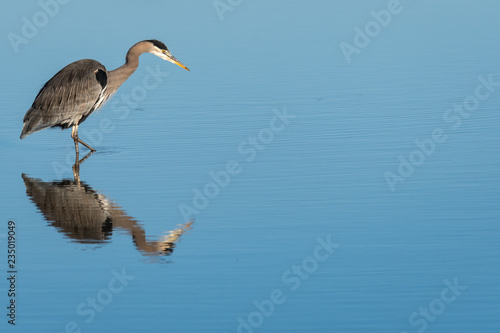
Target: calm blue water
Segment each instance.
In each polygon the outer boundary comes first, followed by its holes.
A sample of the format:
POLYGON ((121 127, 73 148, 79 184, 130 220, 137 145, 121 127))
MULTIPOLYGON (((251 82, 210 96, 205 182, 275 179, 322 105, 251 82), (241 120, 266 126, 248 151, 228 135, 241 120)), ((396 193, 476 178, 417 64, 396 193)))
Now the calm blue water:
POLYGON ((2 163, 1 258, 2 332, 425 332, 499 332, 499 247, 500 151, 497 144, 500 127, 500 48, 495 40, 500 6, 496 1, 389 1, 337 2, 241 1, 203 1, 180 3, 162 1, 107 3, 92 1, 42 5, 36 1, 7 2, 2 12, 1 95, 0 132, 2 163), (192 70, 186 71, 149 54, 141 56, 141 65, 110 102, 80 127, 80 137, 98 150, 81 164, 76 180, 72 168, 75 158, 70 131, 45 130, 19 141, 23 117, 43 83, 69 62, 86 57, 98 60, 110 70, 122 65, 127 49, 139 40, 154 38, 165 42, 173 54, 192 70), (7 225, 9 219, 16 222, 16 326, 8 325, 7 225), (158 84, 146 90, 144 80, 158 84), (38 23, 31 31, 25 22, 38 23))

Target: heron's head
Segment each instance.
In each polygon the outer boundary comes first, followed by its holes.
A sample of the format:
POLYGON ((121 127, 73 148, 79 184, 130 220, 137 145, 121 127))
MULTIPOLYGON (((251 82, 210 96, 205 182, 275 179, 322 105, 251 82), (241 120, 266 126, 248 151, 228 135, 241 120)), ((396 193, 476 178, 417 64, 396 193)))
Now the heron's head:
POLYGON ((166 45, 160 41, 156 40, 147 40, 151 45, 149 52, 163 59, 173 63, 189 71, 189 69, 171 54, 166 45))

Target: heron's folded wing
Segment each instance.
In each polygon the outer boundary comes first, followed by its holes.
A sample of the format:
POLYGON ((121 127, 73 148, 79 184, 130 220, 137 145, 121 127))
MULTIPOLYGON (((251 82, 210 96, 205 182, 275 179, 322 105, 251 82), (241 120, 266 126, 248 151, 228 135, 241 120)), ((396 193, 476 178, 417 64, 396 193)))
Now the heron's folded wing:
POLYGON ((25 115, 23 131, 21 137, 25 136, 48 127, 59 126, 63 128, 67 128, 78 124, 92 113, 96 108, 100 106, 104 98, 107 82, 107 73, 105 67, 97 61, 87 59, 83 59, 72 63, 65 67, 52 77, 42 88, 35 99, 32 106, 25 115))

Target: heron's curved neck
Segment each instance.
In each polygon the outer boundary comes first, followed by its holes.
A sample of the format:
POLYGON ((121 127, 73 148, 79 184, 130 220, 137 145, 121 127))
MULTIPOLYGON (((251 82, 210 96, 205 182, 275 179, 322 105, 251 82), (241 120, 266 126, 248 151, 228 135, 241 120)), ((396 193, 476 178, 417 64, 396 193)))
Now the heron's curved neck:
POLYGON ((144 53, 149 51, 149 45, 144 42, 139 42, 131 47, 127 53, 126 58, 125 64, 113 70, 108 72, 108 76, 107 89, 110 94, 113 94, 132 74, 137 68, 139 64, 139 56, 144 53))

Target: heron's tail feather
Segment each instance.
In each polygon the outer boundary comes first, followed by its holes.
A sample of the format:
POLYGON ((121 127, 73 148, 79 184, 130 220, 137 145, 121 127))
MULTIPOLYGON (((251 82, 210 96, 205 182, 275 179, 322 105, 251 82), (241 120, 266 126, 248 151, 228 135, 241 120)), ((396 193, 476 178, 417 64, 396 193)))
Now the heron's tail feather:
POLYGON ((43 112, 39 112, 42 110, 37 110, 30 108, 26 114, 23 121, 24 121, 23 129, 20 138, 22 139, 29 135, 49 127, 53 126, 53 124, 49 122, 45 121, 44 117, 43 112))

